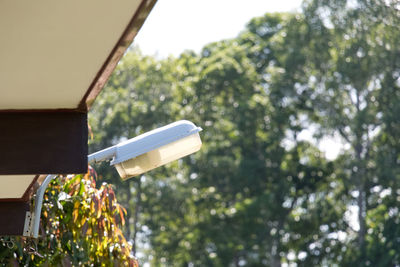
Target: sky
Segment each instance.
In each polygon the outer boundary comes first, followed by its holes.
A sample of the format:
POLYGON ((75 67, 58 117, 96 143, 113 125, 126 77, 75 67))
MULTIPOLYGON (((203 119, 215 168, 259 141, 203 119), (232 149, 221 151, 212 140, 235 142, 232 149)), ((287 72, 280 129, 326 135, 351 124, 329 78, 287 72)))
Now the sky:
POLYGON ((160 57, 166 57, 170 55, 178 56, 182 52, 186 50, 192 50, 199 52, 203 46, 209 43, 237 36, 244 28, 247 23, 254 17, 261 16, 268 12, 278 12, 295 11, 300 8, 301 0, 159 0, 156 4, 135 39, 134 44, 140 47, 143 53, 147 55, 156 55, 160 57))

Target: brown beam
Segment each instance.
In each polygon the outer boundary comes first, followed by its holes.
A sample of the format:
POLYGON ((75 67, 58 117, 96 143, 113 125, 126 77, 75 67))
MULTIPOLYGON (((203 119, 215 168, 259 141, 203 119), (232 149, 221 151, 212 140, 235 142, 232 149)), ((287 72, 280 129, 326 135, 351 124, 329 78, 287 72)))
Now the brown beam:
POLYGON ((30 210, 29 204, 25 202, 0 202, 0 236, 9 235, 13 235, 22 236, 23 234, 26 212, 30 210))
POLYGON ((87 141, 88 137, 87 118, 87 114, 79 112, 63 111, 52 112, 48 111, 32 111, 14 112, 0 112, 0 175, 25 174, 61 174, 84 173, 87 171, 87 156, 88 152, 87 141))

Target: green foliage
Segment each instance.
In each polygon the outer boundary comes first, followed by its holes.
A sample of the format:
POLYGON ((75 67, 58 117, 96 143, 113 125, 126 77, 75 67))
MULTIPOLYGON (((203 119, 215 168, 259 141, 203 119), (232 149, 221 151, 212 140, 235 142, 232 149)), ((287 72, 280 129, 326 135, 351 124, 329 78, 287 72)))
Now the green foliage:
MULTIPOLYGON (((399 200, 400 110, 399 69, 400 13, 395 1, 350 1, 312 0, 304 2, 302 14, 268 14, 251 20, 244 31, 236 38, 208 44, 200 53, 186 52, 177 58, 157 60, 132 49, 120 64, 90 113, 90 121, 95 133, 95 141, 90 145, 93 151, 179 119, 190 119, 205 130, 201 133, 203 147, 198 153, 136 178, 126 190, 118 190, 118 198, 128 209, 128 226, 125 230, 133 241, 139 257, 155 266, 280 266, 285 263, 303 266, 399 266, 399 200), (330 161, 316 146, 318 141, 335 135, 345 145, 336 159, 330 161), (314 136, 311 144, 302 137, 307 132, 314 136), (351 212, 359 208, 355 217, 351 212)), ((100 166, 99 172, 109 181, 120 183, 117 175, 100 166)))
POLYGON ((37 242, 24 237, 14 238, 15 246, 11 249, 0 247, 2 255, 1 264, 32 266, 138 266, 136 260, 130 255, 131 245, 126 241, 120 228, 124 223, 124 209, 117 201, 111 185, 104 183, 97 189, 93 170, 84 175, 61 176, 52 181, 45 193, 41 219, 41 237, 37 242))
MULTIPOLYGON (((199 153, 162 169, 152 171, 141 178, 141 191, 135 190, 135 195, 139 194, 140 204, 132 203, 135 198, 123 196, 118 199, 129 198, 131 208, 140 208, 141 216, 139 224, 150 231, 143 230, 152 246, 152 264, 157 265, 185 265, 191 262, 197 265, 226 266, 242 261, 255 265, 271 263, 271 257, 280 262, 279 252, 293 247, 286 241, 281 243, 281 238, 292 234, 301 215, 306 216, 303 206, 312 205, 316 192, 320 192, 318 198, 322 202, 329 198, 324 197, 330 188, 324 187, 332 172, 332 167, 323 158, 321 153, 309 144, 295 139, 293 148, 288 150, 283 145, 288 130, 299 131, 299 125, 291 125, 289 117, 294 113, 293 107, 284 105, 285 96, 278 93, 272 97, 263 90, 262 77, 248 56, 248 45, 231 40, 206 46, 201 55, 183 54, 175 64, 175 69, 169 69, 171 59, 160 63, 159 73, 152 73, 152 64, 146 66, 147 57, 132 53, 127 55, 126 60, 118 69, 119 74, 112 77, 111 84, 121 80, 130 82, 116 91, 112 86, 106 88, 100 99, 106 99, 111 95, 120 97, 118 101, 130 106, 130 112, 142 112, 139 117, 147 118, 158 113, 157 109, 140 109, 141 103, 128 100, 122 96, 142 91, 148 102, 159 101, 157 94, 173 95, 175 100, 169 98, 163 106, 169 111, 160 113, 160 120, 171 121, 183 118, 190 119, 204 128, 203 147, 199 153), (158 82, 152 75, 171 77, 176 79, 165 80, 171 87, 153 93, 158 82), (134 69, 141 69, 150 75, 135 79, 134 69), (155 83, 144 82, 147 78, 155 83), (174 75, 165 75, 171 71, 174 75)), ((96 113, 97 108, 102 109, 113 102, 100 100, 91 113, 92 125, 113 120, 115 124, 129 123, 131 133, 142 129, 142 122, 146 130, 157 127, 159 122, 157 117, 141 122, 123 119, 118 112, 110 112, 105 119, 98 119, 104 113, 96 113)), ((330 211, 331 216, 322 218, 315 207, 314 226, 308 229, 306 234, 319 233, 319 220, 328 223, 338 218, 334 211, 330 211)), ((92 127, 101 131, 109 126, 92 127)), ((276 79, 282 81, 279 72, 276 72, 276 79)))
POLYGON ((92 173, 60 178, 53 182, 46 195, 46 204, 42 215, 44 239, 39 242, 37 250, 43 257, 33 254, 34 245, 21 238, 14 249, 0 249, 3 262, 18 262, 30 265, 136 265, 129 252, 154 266, 280 266, 284 264, 302 266, 400 266, 400 215, 399 211, 400 191, 400 49, 400 10, 396 0, 309 0, 304 2, 302 12, 295 14, 268 14, 251 20, 238 37, 209 44, 199 54, 188 51, 178 57, 159 60, 132 49, 125 55, 91 110, 89 120, 95 136, 89 148, 93 152, 176 120, 187 119, 202 127, 203 148, 195 154, 122 183, 115 171, 105 164, 98 165, 99 178, 116 185, 118 198, 128 211, 118 204, 112 187, 106 183, 96 190, 92 173), (344 146, 336 159, 330 160, 316 147, 319 141, 334 135, 344 146), (123 230, 133 247, 125 240, 120 229, 124 223, 124 214, 127 222, 123 230), (307 133, 314 137, 309 143, 303 136, 307 133))

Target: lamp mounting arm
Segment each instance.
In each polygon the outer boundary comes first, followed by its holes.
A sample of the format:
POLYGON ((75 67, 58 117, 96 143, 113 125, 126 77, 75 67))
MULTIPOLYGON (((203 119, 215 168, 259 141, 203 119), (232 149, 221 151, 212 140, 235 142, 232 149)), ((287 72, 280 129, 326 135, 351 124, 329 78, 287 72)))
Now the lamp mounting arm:
POLYGON ((113 146, 108 148, 107 148, 91 154, 88 157, 88 163, 90 164, 108 160, 110 160, 115 157, 117 150, 117 146, 113 146))

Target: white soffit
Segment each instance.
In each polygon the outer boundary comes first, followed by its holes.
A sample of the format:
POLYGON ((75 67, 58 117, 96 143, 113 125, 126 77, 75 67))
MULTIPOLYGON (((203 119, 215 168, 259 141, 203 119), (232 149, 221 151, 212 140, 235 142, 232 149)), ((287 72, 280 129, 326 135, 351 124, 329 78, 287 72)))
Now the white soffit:
POLYGON ((0 199, 18 198, 22 198, 25 192, 34 179, 36 175, 1 175, 0 178, 1 182, 0 191, 0 199))
POLYGON ((104 0, 70 0, 66 1, 44 0, 35 1, 3 0, 0 3, 0 34, 1 38, 0 53, 0 110, 11 109, 73 109, 77 108, 94 79, 126 28, 140 5, 141 0, 120 0, 116 1, 104 0))

